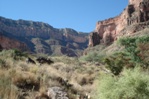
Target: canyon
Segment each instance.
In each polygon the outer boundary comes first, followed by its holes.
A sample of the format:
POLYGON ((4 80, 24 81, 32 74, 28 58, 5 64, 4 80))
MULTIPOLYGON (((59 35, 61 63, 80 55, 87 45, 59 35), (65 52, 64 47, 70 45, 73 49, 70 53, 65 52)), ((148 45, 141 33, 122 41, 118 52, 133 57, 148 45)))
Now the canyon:
POLYGON ((121 14, 115 17, 107 19, 102 21, 98 21, 94 30, 90 34, 81 32, 78 32, 74 30, 69 28, 59 29, 53 27, 46 23, 40 22, 29 21, 20 19, 21 20, 14 20, 2 17, 0 17, 0 49, 18 49, 22 51, 26 51, 32 53, 42 54, 55 55, 66 55, 72 57, 74 57, 81 56, 83 52, 86 48, 90 48, 100 44, 109 45, 110 45, 115 41, 125 36, 130 36, 148 27, 149 25, 149 0, 128 0, 128 4, 121 14))
POLYGON ((53 27, 48 24, 42 22, 38 22, 22 20, 14 20, 2 17, 0 17, 0 45, 2 48, 3 49, 18 49, 22 51, 26 51, 32 53, 42 54, 53 55, 66 55, 71 57, 80 56, 85 48, 87 47, 88 39, 88 33, 84 33, 78 32, 72 29, 68 28, 61 29, 57 29, 53 27))

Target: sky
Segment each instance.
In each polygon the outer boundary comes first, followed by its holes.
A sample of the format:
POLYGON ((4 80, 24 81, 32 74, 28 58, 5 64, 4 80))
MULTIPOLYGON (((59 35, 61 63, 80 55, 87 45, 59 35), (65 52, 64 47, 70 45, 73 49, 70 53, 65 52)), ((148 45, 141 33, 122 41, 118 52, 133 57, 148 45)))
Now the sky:
POLYGON ((47 23, 55 28, 71 28, 77 31, 82 32, 90 32, 94 30, 97 22, 103 20, 119 15, 124 9, 127 5, 128 4, 128 0, 0 0, 0 16, 16 20, 21 19, 25 20, 29 20, 47 23))

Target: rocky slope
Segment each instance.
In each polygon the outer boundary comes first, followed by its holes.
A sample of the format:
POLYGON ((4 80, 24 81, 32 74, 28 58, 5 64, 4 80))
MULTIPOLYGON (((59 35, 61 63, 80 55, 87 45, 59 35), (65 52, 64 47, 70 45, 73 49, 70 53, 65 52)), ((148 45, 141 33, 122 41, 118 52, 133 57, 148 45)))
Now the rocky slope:
POLYGON ((116 40, 120 37, 127 36, 125 35, 129 36, 136 33, 136 32, 140 31, 148 26, 149 14, 149 0, 129 0, 129 4, 128 5, 121 14, 113 18, 109 18, 109 19, 97 22, 96 27, 94 31, 95 32, 90 33, 89 38, 89 47, 92 47, 101 44, 101 43, 107 45, 111 44, 112 42, 116 40))
POLYGON ((86 33, 80 33, 72 29, 67 28, 63 29, 58 29, 54 28, 48 24, 40 22, 29 21, 21 20, 15 20, 9 19, 2 17, 0 17, 0 44, 3 49, 6 49, 17 48, 24 51, 28 51, 36 53, 42 53, 52 55, 60 55, 75 56, 79 56, 83 50, 84 49, 87 47, 88 39, 88 34, 86 33))
POLYGON ((1 45, 0 46, 0 50, 4 49, 2 48, 9 49, 22 49, 20 50, 25 51, 29 50, 27 47, 27 45, 25 43, 17 41, 18 40, 11 39, 7 37, 1 35, 1 32, 0 35, 0 41, 1 45))

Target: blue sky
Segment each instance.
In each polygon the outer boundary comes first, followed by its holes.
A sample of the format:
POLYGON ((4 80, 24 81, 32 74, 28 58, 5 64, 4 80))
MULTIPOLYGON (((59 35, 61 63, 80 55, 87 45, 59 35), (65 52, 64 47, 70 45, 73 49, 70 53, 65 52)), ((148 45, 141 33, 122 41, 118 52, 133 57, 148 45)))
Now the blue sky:
POLYGON ((95 26, 97 21, 103 20, 112 17, 114 17, 120 14, 124 9, 128 3, 128 1, 126 0, 0 0, 0 16, 17 20, 20 19, 36 21, 44 22, 49 24, 56 28, 70 28, 74 29, 78 31, 86 32, 90 32, 94 30, 95 26))

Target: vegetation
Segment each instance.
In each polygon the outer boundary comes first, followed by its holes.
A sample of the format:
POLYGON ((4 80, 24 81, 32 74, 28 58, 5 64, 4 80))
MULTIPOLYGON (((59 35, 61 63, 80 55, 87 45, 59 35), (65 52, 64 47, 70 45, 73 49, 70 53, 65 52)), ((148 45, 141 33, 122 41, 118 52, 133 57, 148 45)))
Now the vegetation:
POLYGON ((5 99, 34 99, 38 93, 46 93, 47 88, 53 87, 57 86, 63 88, 68 93, 68 97, 72 99, 75 99, 80 95, 84 96, 87 93, 91 93, 95 87, 95 82, 96 78, 99 74, 100 68, 95 66, 94 64, 80 62, 77 58, 70 58, 65 56, 57 57, 51 57, 51 58, 54 62, 55 63, 50 65, 46 64, 39 65, 36 60, 36 56, 34 56, 30 55, 30 56, 36 63, 37 64, 26 63, 25 55, 19 54, 19 58, 15 58, 12 56, 17 54, 14 54, 14 50, 3 50, 0 54, 0 67, 1 65, 0 72, 0 98, 5 99), (68 87, 69 83, 73 87, 68 87), (6 90, 7 92, 3 91, 6 90), (7 66, 7 68, 4 67, 7 66))
POLYGON ((0 68, 7 68, 7 64, 6 64, 5 60, 0 59, 0 68))
POLYGON ((108 74, 100 76, 97 87, 98 86, 99 86, 97 90, 96 88, 96 94, 94 95, 94 99, 138 99, 148 99, 149 97, 148 93, 149 93, 149 79, 148 75, 149 57, 149 36, 141 36, 143 37, 124 38, 118 40, 118 44, 125 47, 123 51, 122 52, 114 53, 113 54, 106 57, 103 61, 108 69, 115 75, 108 74))
POLYGON ((103 50, 107 47, 103 44, 101 44, 94 47, 88 48, 84 51, 87 52, 87 55, 84 55, 79 58, 81 60, 87 62, 100 62, 98 63, 102 62, 102 61, 106 55, 104 51, 103 50))
POLYGON ((38 93, 42 93, 46 94, 47 87, 48 88, 57 86, 62 88, 68 93, 68 97, 72 99, 77 99, 78 95, 83 96, 90 93, 91 99, 148 99, 149 87, 148 67, 149 65, 149 36, 141 36, 143 37, 123 38, 118 40, 118 44, 125 47, 122 51, 113 52, 112 54, 106 54, 104 45, 99 47, 103 47, 98 50, 98 47, 95 47, 93 52, 91 52, 86 55, 79 58, 72 58, 65 56, 54 56, 50 57, 54 63, 49 65, 45 64, 40 65, 35 59, 40 56, 47 58, 50 56, 40 55, 31 55, 22 52, 18 50, 4 50, 0 52, 0 98, 5 99, 34 99, 38 93), (37 64, 26 63, 26 58, 29 57, 37 64))
POLYGON ((144 68, 147 68, 149 65, 149 36, 144 36, 142 37, 125 38, 123 38, 118 40, 118 44, 119 44, 125 47, 125 49, 121 52, 115 53, 112 55, 106 57, 106 58, 102 61, 106 64, 107 68, 111 70, 111 72, 115 75, 119 75, 125 66, 127 68, 132 68, 136 66, 137 65, 139 65, 144 68))
POLYGON ((11 58, 15 60, 20 60, 28 56, 29 55, 25 52, 21 52, 21 51, 17 49, 14 49, 10 50, 4 50, 0 52, 0 56, 2 56, 0 58, 3 58, 2 61, 4 58, 2 57, 5 57, 5 59, 9 58, 11 58))
POLYGON ((136 68, 132 69, 125 69, 121 76, 119 77, 114 76, 114 77, 110 75, 103 75, 99 81, 98 88, 96 91, 98 93, 96 94, 94 99, 148 99, 149 97, 149 78, 148 73, 147 71, 143 71, 139 68, 136 68))
POLYGON ((106 65, 107 68, 110 69, 111 72, 115 75, 119 75, 119 72, 120 74, 123 69, 123 67, 127 67, 128 68, 133 67, 133 63, 131 61, 130 63, 130 58, 128 57, 127 56, 125 53, 119 52, 121 53, 116 53, 108 57, 106 57, 103 61, 106 65))
POLYGON ((5 70, 0 70, 0 98, 3 99, 18 99, 19 93, 17 89, 17 87, 16 87, 13 85, 12 85, 10 76, 9 76, 5 70))
POLYGON ((147 43, 142 43, 138 44, 138 48, 137 48, 139 51, 138 57, 139 56, 141 60, 144 65, 145 66, 149 66, 149 42, 147 43))
POLYGON ((27 57, 27 53, 21 52, 21 51, 17 49, 13 49, 15 50, 12 50, 12 54, 11 55, 15 60, 19 60, 23 57, 27 57))
POLYGON ((84 61, 91 62, 102 62, 102 60, 105 56, 106 55, 96 52, 91 52, 86 55, 81 57, 80 59, 84 61))
POLYGON ((144 55, 148 54, 149 46, 149 36, 144 36, 142 37, 137 37, 129 38, 125 38, 119 39, 118 43, 119 43, 123 46, 125 46, 125 54, 126 52, 128 57, 129 56, 132 61, 136 63, 139 63, 147 65, 145 61, 145 64, 143 60, 147 60, 145 59, 149 57, 145 57, 144 55), (144 52, 146 53, 141 53, 144 52))

